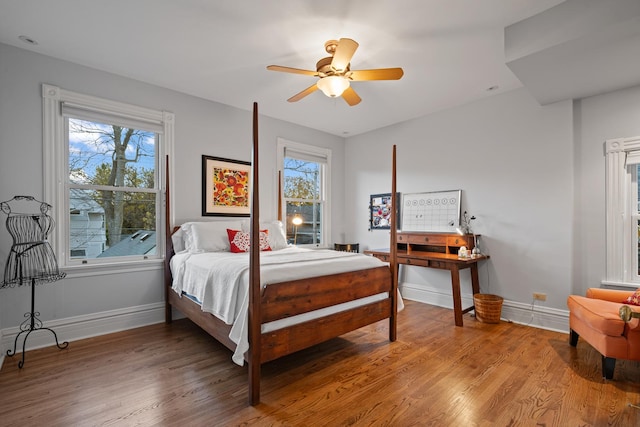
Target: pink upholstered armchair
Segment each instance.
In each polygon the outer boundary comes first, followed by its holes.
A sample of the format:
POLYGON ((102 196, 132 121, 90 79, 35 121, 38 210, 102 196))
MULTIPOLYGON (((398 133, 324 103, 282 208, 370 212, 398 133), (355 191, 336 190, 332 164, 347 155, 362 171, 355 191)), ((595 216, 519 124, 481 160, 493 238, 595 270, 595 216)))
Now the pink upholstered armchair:
MULTIPOLYGON (((640 361, 640 322, 638 318, 631 319, 628 323, 620 318, 620 309, 624 304, 625 299, 632 295, 634 291, 628 291, 594 288, 587 289, 586 297, 575 295, 569 295, 567 302, 570 314, 570 343, 573 347, 577 346, 579 336, 601 353, 602 357, 602 376, 607 379, 612 379, 614 371, 616 359, 623 359, 640 361)), ((631 311, 640 312, 640 307, 631 305, 631 311)))

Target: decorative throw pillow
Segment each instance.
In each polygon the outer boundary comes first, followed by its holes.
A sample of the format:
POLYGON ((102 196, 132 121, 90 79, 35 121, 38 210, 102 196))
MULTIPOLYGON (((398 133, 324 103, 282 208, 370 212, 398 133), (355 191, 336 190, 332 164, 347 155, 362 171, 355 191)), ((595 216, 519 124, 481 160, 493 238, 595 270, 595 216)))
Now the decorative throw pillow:
MULTIPOLYGON (((250 233, 237 230, 227 229, 227 231, 230 247, 230 251, 234 253, 248 252, 250 248, 250 233)), ((259 232, 260 250, 263 251, 271 251, 271 247, 269 245, 268 234, 268 230, 262 230, 259 232)))
POLYGON ((638 288, 634 293, 622 302, 626 304, 640 306, 640 288, 638 288))
MULTIPOLYGON (((269 245, 273 251, 274 251, 286 248, 289 246, 287 242, 286 233, 283 226, 282 222, 277 220, 272 221, 261 221, 259 226, 261 230, 267 230, 268 233, 269 245)), ((250 222, 246 220, 242 222, 242 231, 249 232, 250 228, 250 222)))

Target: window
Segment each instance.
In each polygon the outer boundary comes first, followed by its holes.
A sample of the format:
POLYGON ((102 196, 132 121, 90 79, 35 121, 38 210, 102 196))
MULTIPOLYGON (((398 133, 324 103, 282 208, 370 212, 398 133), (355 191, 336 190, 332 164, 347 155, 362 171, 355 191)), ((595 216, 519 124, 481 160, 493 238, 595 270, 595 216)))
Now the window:
POLYGON ((607 140, 605 144, 606 154, 606 244, 606 277, 603 283, 612 285, 637 287, 640 282, 640 181, 640 137, 607 140))
POLYGON ((330 160, 331 150, 278 139, 278 160, 279 168, 282 172, 283 209, 286 213, 285 217, 287 237, 288 242, 297 245, 307 245, 317 247, 327 247, 330 235, 329 194, 330 160))
POLYGON ((157 260, 163 258, 163 208, 164 156, 173 139, 173 114, 143 108, 66 91, 53 86, 43 85, 44 119, 45 197, 55 210, 57 226, 51 239, 60 263, 65 267, 121 264, 138 261, 157 260))

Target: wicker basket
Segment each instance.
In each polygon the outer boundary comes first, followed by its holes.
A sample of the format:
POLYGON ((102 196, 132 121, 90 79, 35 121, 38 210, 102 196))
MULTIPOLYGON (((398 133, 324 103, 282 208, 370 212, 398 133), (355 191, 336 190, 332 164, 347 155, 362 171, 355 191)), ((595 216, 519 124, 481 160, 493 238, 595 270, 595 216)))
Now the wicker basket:
POLYGON ((497 295, 485 294, 474 294, 474 300, 475 312, 477 320, 484 323, 499 323, 500 321, 503 298, 497 295))

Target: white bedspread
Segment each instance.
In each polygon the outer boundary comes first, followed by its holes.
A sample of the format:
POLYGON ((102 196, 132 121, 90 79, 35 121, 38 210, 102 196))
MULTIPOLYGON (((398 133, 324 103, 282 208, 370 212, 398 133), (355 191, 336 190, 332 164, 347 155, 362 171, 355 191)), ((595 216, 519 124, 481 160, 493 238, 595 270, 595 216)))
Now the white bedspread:
MULTIPOLYGON (((175 254, 171 261, 173 279, 172 288, 180 295, 184 292, 197 298, 202 306, 202 310, 211 313, 232 327, 229 339, 238 345, 232 359, 241 366, 244 362, 244 354, 248 349, 248 291, 249 253, 211 252, 193 254, 186 252, 175 254)), ((353 253, 328 250, 313 250, 293 247, 276 251, 261 252, 260 262, 261 266, 261 283, 263 288, 271 283, 287 281, 360 270, 384 266, 383 262, 374 257, 353 253)), ((385 298, 382 294, 378 299, 385 298)))

